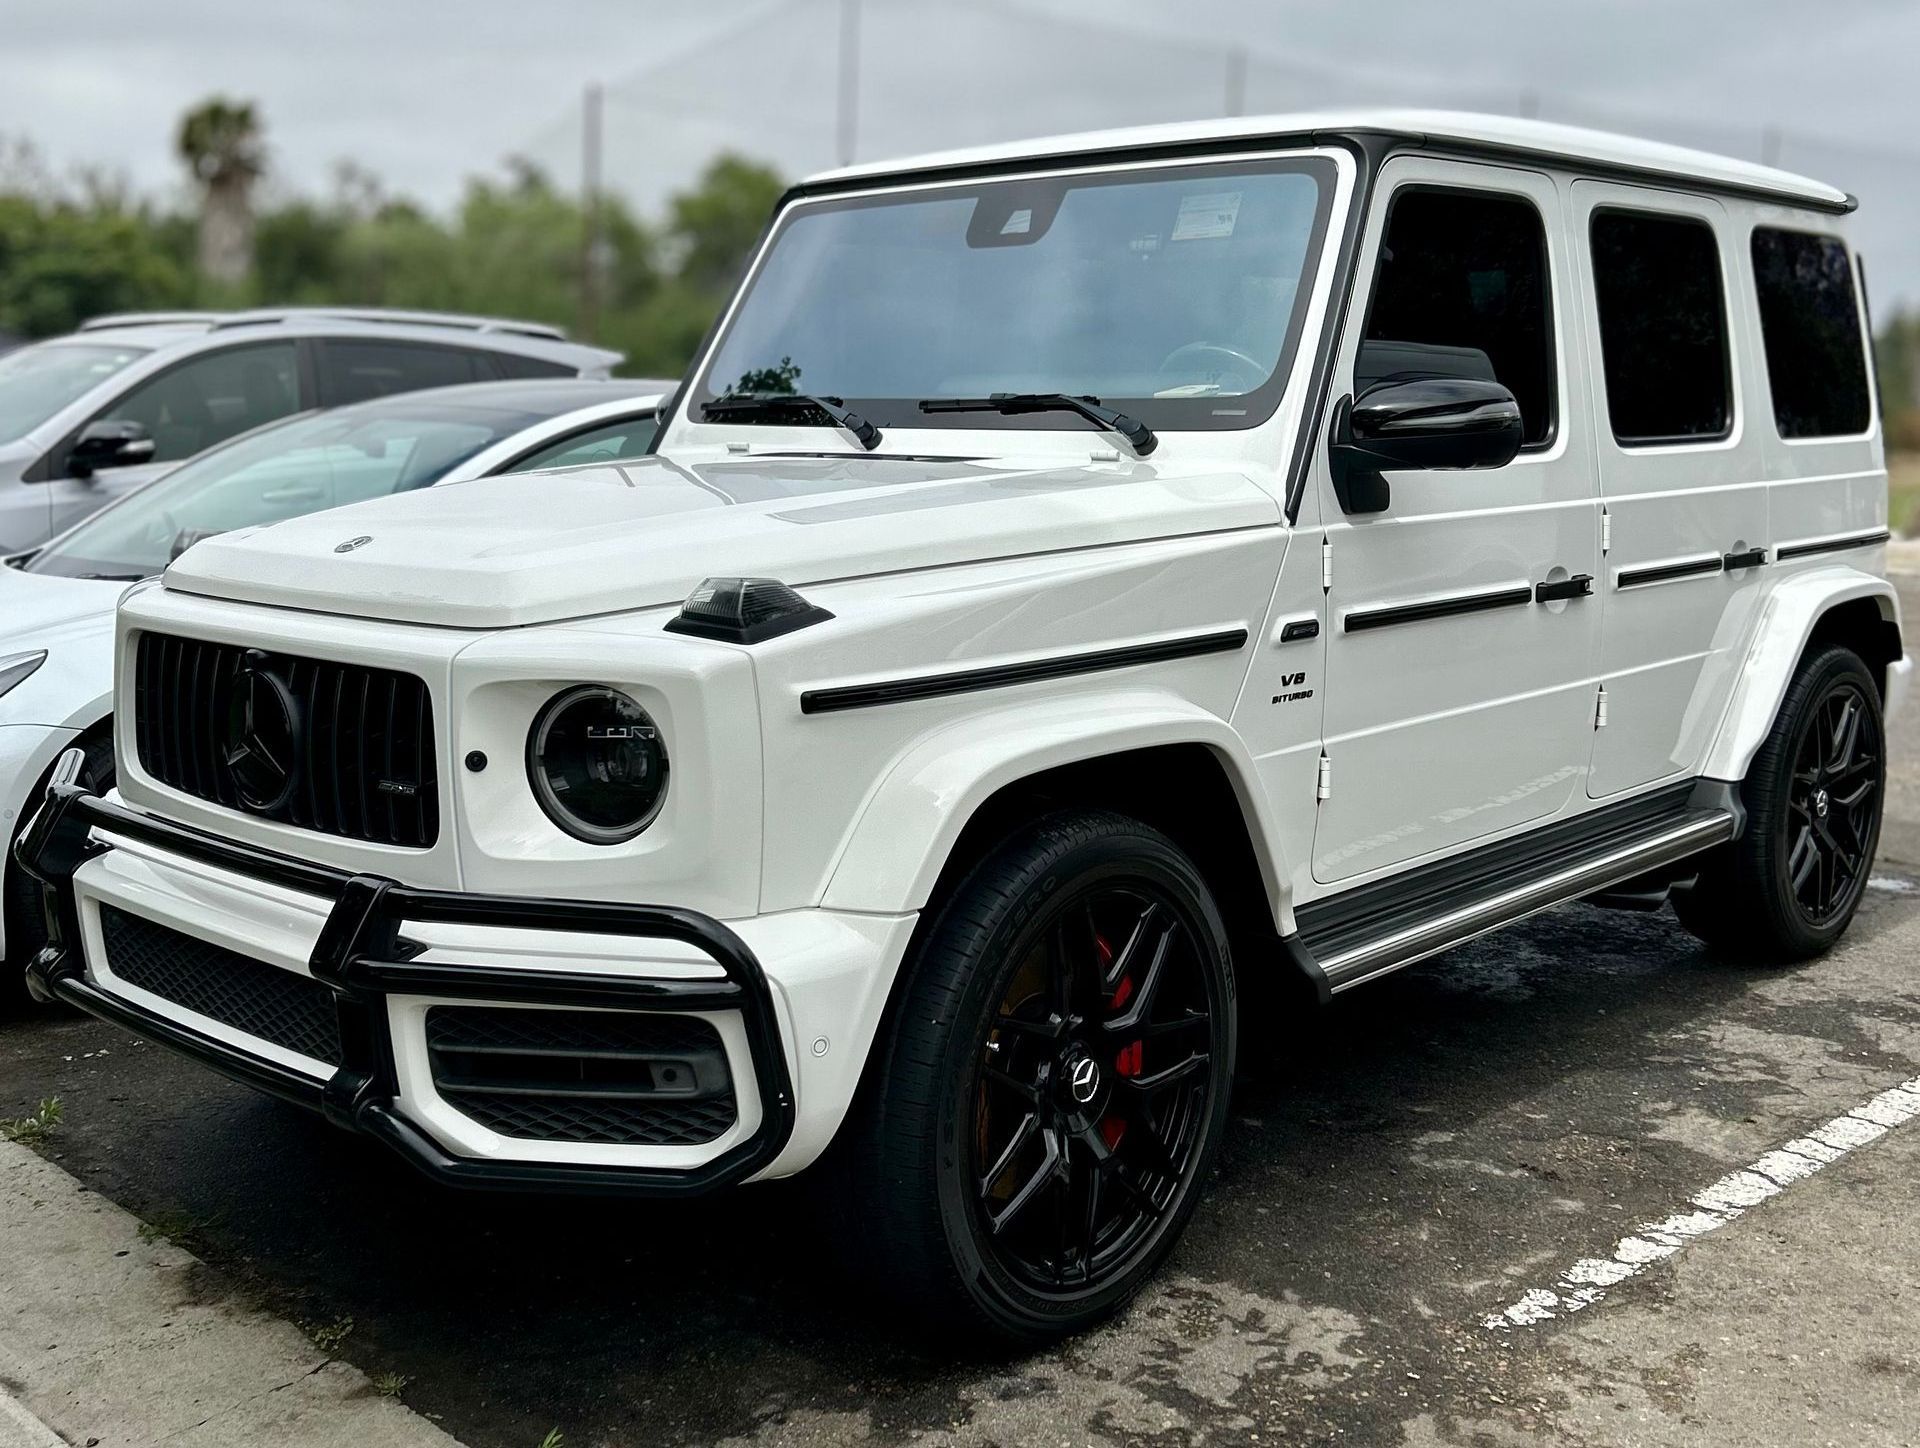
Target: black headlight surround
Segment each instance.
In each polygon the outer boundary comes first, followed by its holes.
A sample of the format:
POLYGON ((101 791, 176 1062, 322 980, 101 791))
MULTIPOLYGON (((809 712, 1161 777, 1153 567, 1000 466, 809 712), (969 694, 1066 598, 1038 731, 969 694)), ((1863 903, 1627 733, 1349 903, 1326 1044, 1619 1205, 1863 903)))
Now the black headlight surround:
POLYGON ((639 836, 658 817, 668 794, 670 764, 661 731, 646 709, 626 693, 609 685, 587 684, 566 688, 542 705, 529 730, 526 748, 527 776, 533 793, 547 817, 568 835, 593 845, 618 845, 639 836), (612 821, 584 817, 568 806, 553 779, 557 767, 585 773, 612 747, 637 745, 650 752, 656 782, 649 797, 642 791, 629 818, 612 821), (602 726, 646 731, 638 740, 591 739, 588 722, 597 706, 601 718, 613 721, 602 726), (552 758, 556 749, 572 750, 572 758, 552 758))

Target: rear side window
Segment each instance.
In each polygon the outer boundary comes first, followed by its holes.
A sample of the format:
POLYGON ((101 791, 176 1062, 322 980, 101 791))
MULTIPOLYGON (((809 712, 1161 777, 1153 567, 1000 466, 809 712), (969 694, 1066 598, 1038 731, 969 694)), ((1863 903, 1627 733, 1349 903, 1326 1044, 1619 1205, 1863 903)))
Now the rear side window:
POLYGON ((511 380, 575 376, 577 369, 561 363, 525 355, 501 352, 492 354, 490 359, 499 377, 511 380))
POLYGON ((1553 371, 1547 253, 1542 219, 1532 204, 1518 197, 1487 192, 1410 189, 1395 195, 1384 238, 1375 292, 1356 368, 1356 391, 1396 375, 1454 375, 1496 380, 1512 392, 1521 410, 1526 444, 1546 442, 1553 430, 1553 371))
POLYGON ((1871 420, 1868 373, 1851 261, 1845 245, 1836 237, 1759 227, 1753 232, 1751 248, 1774 417, 1781 437, 1796 438, 1851 435, 1865 432, 1871 420))
POLYGON ((328 340, 322 343, 321 375, 324 398, 328 405, 340 405, 427 388, 492 379, 492 373, 482 368, 475 353, 452 347, 388 342, 328 340))
POLYGON ((1608 413, 1614 438, 1625 445, 1713 440, 1728 435, 1733 417, 1723 283, 1714 231, 1704 220, 1607 209, 1592 215, 1590 239, 1608 413))

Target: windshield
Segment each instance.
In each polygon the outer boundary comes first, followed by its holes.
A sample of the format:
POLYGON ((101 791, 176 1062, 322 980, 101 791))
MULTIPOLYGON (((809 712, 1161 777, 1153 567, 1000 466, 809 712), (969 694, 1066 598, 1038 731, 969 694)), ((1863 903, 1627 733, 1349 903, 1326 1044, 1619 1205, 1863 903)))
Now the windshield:
POLYGON ((539 419, 534 415, 445 406, 398 417, 384 411, 317 414, 260 430, 186 464, 52 542, 29 563, 28 571, 61 575, 137 579, 161 572, 173 557, 198 538, 234 529, 265 524, 433 483, 474 454, 539 419))
POLYGON ((1091 395, 1160 429, 1252 427, 1276 406, 1299 334, 1311 270, 1320 250, 1334 174, 1332 161, 1312 157, 1047 178, 1024 178, 806 204, 788 212, 712 358, 695 405, 729 393, 800 393, 837 398, 880 425, 1067 427, 1060 415, 922 415, 919 401, 1017 392, 1091 395))
POLYGON ((0 444, 15 441, 145 353, 144 349, 116 345, 58 342, 27 347, 0 356, 0 444))

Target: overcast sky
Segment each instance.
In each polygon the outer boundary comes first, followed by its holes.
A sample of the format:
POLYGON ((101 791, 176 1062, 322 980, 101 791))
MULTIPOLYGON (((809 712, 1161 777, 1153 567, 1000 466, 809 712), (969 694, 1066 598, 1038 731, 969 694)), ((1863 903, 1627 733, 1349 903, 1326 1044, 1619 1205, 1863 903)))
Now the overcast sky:
MULTIPOLYGON (((1863 203, 1858 233, 1883 308, 1896 296, 1920 304, 1920 5, 1911 0, 1718 0, 1498 0, 1370 0, 1102 0, 1095 25, 1085 0, 861 0, 859 158, 1092 126, 1221 113, 1232 45, 1246 46, 1245 108, 1255 111, 1382 103, 1466 105, 1639 131, 1759 158, 1771 126, 1780 162, 1856 191, 1863 203)), ((721 146, 763 155, 791 174, 833 164, 840 0, 328 0, 297 5, 273 0, 0 0, 0 137, 31 139, 56 167, 105 166, 151 194, 180 194, 170 140, 180 111, 213 91, 257 100, 267 121, 275 191, 324 192, 336 161, 348 158, 433 205, 451 205, 464 179, 520 152, 577 181, 580 90, 590 80, 607 85, 607 181, 647 210, 721 146)))

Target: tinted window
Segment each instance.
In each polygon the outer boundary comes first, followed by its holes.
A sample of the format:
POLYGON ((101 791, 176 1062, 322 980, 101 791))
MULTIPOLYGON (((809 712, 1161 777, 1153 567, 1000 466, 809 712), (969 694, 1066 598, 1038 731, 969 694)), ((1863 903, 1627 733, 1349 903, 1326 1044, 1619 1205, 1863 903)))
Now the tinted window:
POLYGON ((1781 436, 1790 438, 1857 434, 1866 431, 1870 421, 1867 367, 1851 262, 1846 246, 1835 237, 1759 227, 1752 235, 1752 254, 1774 416, 1781 436))
POLYGON ((575 369, 565 364, 519 354, 493 353, 489 359, 499 377, 510 380, 576 376, 575 369))
POLYGON ((53 343, 22 348, 0 358, 0 443, 15 441, 136 359, 144 355, 144 349, 100 344, 53 343))
POLYGON ((1699 220, 1635 212, 1603 211, 1592 216, 1590 238, 1608 413, 1614 438, 1626 444, 1718 438, 1730 431, 1732 411, 1724 299, 1716 238, 1710 226, 1699 220))
POLYGON ((645 455, 657 430, 657 420, 650 416, 607 423, 552 442, 514 463, 505 471, 518 472, 620 461, 645 455))
POLYGON ((144 426, 155 443, 153 462, 181 461, 247 430, 289 415, 299 408, 295 344, 287 342, 233 348, 190 359, 135 387, 100 415, 102 419, 135 421, 144 426))
POLYGON ((1493 379, 1509 388, 1521 408, 1525 442, 1540 443, 1551 435, 1553 424, 1553 370, 1545 232, 1539 212, 1526 200, 1491 193, 1414 189, 1400 192, 1393 200, 1356 378, 1357 391, 1389 376, 1436 373, 1493 379))
POLYGON ((329 341, 322 343, 322 392, 329 405, 343 405, 388 395, 491 378, 491 374, 477 370, 474 354, 453 347, 373 341, 329 341))

